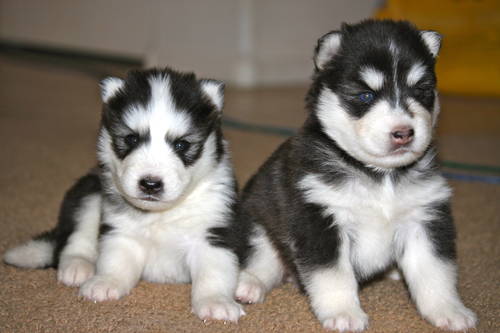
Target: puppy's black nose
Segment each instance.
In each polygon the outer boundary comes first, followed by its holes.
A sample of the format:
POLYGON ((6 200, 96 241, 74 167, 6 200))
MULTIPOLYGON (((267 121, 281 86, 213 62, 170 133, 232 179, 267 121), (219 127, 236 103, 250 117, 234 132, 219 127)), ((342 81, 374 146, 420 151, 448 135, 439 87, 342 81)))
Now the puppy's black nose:
POLYGON ((142 178, 139 182, 139 187, 141 191, 147 194, 156 194, 162 191, 163 189, 163 184, 162 180, 154 177, 144 177, 146 178, 142 178))
POLYGON ((409 143, 413 140, 414 134, 414 129, 410 127, 397 127, 399 128, 394 128, 392 132, 390 133, 392 141, 394 144, 400 146, 405 145, 409 143))

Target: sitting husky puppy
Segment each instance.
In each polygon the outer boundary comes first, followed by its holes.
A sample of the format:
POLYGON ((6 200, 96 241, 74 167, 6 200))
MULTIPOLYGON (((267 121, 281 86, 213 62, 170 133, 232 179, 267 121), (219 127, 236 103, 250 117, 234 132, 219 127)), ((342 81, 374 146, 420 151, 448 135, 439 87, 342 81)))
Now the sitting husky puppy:
POLYGON ((450 190, 437 168, 432 136, 439 110, 434 65, 440 46, 440 34, 430 31, 419 31, 407 22, 379 21, 368 20, 356 25, 344 25, 341 30, 328 33, 319 40, 314 57, 316 69, 306 101, 310 113, 299 133, 282 144, 251 179, 243 190, 237 215, 238 221, 251 226, 250 244, 253 248, 244 264, 235 296, 243 302, 262 302, 266 292, 281 282, 286 270, 290 271, 307 294, 314 312, 325 328, 341 330, 362 330, 367 327, 368 318, 361 308, 358 296, 358 282, 385 270, 395 263, 403 273, 412 296, 422 316, 438 327, 454 330, 464 330, 476 324, 475 314, 462 304, 456 289, 455 234, 450 208, 450 190))
POLYGON ((58 225, 53 229, 6 253, 4 259, 9 264, 26 268, 58 267, 58 280, 69 286, 81 286, 80 295, 95 301, 113 300, 128 294, 141 278, 147 281, 165 283, 192 283, 192 311, 203 319, 237 320, 243 313, 241 306, 233 300, 238 274, 238 260, 227 235, 233 221, 233 210, 236 199, 236 184, 225 141, 221 133, 221 111, 223 104, 223 83, 213 80, 197 80, 194 74, 177 72, 167 68, 163 70, 136 71, 129 74, 126 79, 108 78, 102 82, 103 115, 98 140, 98 168, 82 178, 68 191, 63 202, 58 225))

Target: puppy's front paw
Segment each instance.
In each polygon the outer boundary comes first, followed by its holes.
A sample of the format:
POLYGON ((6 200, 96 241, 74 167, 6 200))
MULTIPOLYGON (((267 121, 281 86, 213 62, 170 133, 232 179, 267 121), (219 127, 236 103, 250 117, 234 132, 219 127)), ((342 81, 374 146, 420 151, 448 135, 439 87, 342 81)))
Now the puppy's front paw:
POLYGON ((193 311, 200 319, 204 320, 208 320, 213 319, 226 321, 237 322, 239 318, 245 314, 241 306, 233 300, 222 297, 210 297, 199 300, 193 301, 193 311))
POLYGON ((58 281, 68 286, 79 286, 93 276, 95 272, 95 267, 93 263, 83 257, 71 256, 61 258, 58 269, 57 275, 58 281))
POLYGON ((329 330, 348 331, 362 331, 367 327, 368 323, 368 316, 360 309, 352 309, 350 310, 345 310, 323 320, 322 319, 322 324, 324 328, 329 330))
POLYGON ((112 300, 116 300, 127 294, 131 291, 121 284, 119 282, 117 279, 106 276, 101 276, 97 275, 92 278, 83 284, 80 290, 80 295, 90 300, 99 302, 103 301, 112 300))
POLYGON ((475 313, 461 304, 457 305, 450 305, 439 308, 439 310, 424 315, 432 324, 442 329, 457 331, 464 331, 468 329, 476 326, 477 320, 475 313))
POLYGON ((235 293, 235 297, 239 302, 244 303, 250 304, 255 303, 263 303, 265 296, 265 287, 261 281, 257 278, 249 274, 242 272, 239 279, 237 288, 235 293))

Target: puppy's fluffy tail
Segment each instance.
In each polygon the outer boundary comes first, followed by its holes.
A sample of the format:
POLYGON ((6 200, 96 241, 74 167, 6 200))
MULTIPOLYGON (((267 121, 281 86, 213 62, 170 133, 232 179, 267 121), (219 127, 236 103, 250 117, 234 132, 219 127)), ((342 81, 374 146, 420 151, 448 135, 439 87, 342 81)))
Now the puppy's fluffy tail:
POLYGON ((14 247, 6 251, 3 258, 5 263, 23 268, 44 268, 54 266, 54 253, 56 245, 55 240, 51 239, 49 232, 16 247, 14 247))

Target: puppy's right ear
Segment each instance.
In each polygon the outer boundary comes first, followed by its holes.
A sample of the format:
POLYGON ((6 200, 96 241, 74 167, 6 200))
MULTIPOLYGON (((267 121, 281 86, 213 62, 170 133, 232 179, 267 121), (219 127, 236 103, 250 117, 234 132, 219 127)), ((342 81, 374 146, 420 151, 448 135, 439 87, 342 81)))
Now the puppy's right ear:
POLYGON ((429 30, 425 30, 420 32, 420 35, 427 47, 429 51, 434 58, 438 55, 441 45, 442 36, 438 32, 429 30))
POLYGON ((124 80, 114 77, 110 77, 106 78, 100 82, 101 94, 102 99, 104 103, 107 103, 110 99, 112 97, 124 86, 124 80))
POLYGON ((210 79, 203 79, 199 82, 201 83, 201 88, 203 92, 210 100, 214 105, 219 112, 221 111, 223 106, 224 100, 224 94, 225 84, 221 81, 210 79))
POLYGON ((342 39, 342 33, 339 31, 331 31, 323 36, 318 40, 314 55, 314 63, 317 70, 322 70, 325 66, 339 51, 342 39))

